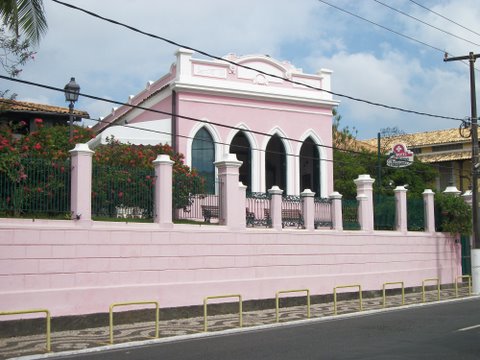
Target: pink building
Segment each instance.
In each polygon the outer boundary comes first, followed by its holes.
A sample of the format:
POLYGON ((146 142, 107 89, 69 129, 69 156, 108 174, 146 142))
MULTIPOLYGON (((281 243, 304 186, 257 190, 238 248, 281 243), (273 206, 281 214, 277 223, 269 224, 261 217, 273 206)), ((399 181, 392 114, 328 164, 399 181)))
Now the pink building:
POLYGON ((306 188, 311 189, 317 196, 326 197, 333 192, 331 109, 339 103, 329 93, 301 86, 281 79, 285 78, 326 90, 331 88, 331 71, 322 69, 316 74, 306 74, 289 63, 276 60, 264 55, 238 57, 230 54, 224 59, 278 76, 268 76, 225 61, 198 59, 193 58, 191 50, 181 49, 177 52, 177 59, 166 75, 153 83, 149 82, 143 91, 129 98, 129 103, 149 110, 123 106, 113 110, 96 128, 103 138, 113 134, 116 138, 133 143, 170 143, 176 151, 185 154, 186 164, 196 169, 207 179, 209 190, 213 191, 215 186, 216 170, 213 162, 223 160, 225 153, 234 153, 243 163, 240 169, 240 179, 252 192, 264 192, 276 184, 288 194, 297 195, 306 188), (148 128, 157 132, 141 132, 119 126, 127 124, 148 128))

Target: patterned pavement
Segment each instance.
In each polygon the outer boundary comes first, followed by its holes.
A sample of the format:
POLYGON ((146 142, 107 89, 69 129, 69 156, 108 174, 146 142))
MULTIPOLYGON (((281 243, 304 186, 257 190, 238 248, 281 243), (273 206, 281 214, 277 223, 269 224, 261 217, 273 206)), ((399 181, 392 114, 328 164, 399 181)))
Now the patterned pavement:
MULTIPOLYGON (((64 351, 69 351, 102 346, 109 344, 109 326, 81 330, 52 332, 51 337, 51 343, 52 351, 56 353, 64 351)), ((6 338, 0 338, 0 359, 8 359, 22 356, 45 353, 46 340, 44 334, 6 338)), ((202 333, 204 328, 204 317, 186 319, 180 319, 160 321, 159 329, 161 338, 202 333)), ((155 336, 155 322, 146 322, 114 326, 114 343, 120 343, 150 339, 155 336)), ((276 322, 276 309, 243 312, 243 327, 249 327, 272 324, 276 322)), ((238 314, 214 315, 208 317, 208 332, 235 328, 239 326, 239 318, 238 314)), ((279 317, 280 322, 284 322, 307 319, 307 314, 306 306, 281 307, 280 303, 279 317)), ((311 318, 316 318, 334 315, 334 303, 311 304, 311 318)), ((359 299, 343 300, 337 302, 337 314, 351 313, 359 311, 359 299)), ((383 298, 367 298, 363 300, 363 310, 374 310, 383 308, 383 298)), ((422 302, 422 292, 405 294, 405 305, 417 304, 422 302)), ((387 296, 387 307, 389 308, 401 306, 401 295, 387 296)), ((455 299, 455 289, 443 289, 441 293, 441 300, 455 299)), ((437 301, 437 291, 427 291, 426 296, 426 302, 437 301)), ((467 288, 460 288, 459 297, 469 296, 467 288)))

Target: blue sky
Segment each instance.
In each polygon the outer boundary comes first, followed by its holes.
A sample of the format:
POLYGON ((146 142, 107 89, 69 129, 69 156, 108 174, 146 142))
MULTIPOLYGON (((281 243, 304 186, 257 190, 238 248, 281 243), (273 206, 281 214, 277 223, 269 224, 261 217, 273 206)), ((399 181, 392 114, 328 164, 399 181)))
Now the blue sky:
MULTIPOLYGON (((70 3, 186 45, 221 56, 231 53, 239 55, 266 54, 280 60, 286 60, 308 73, 314 73, 321 68, 333 69, 332 90, 338 93, 385 104, 435 114, 462 118, 470 116, 468 65, 456 62, 443 62, 442 52, 406 39, 340 11, 317 0, 245 0, 236 2, 221 0, 177 0, 173 2, 144 0, 64 0, 70 3)), ((85 93, 125 102, 129 95, 138 93, 149 80, 155 80, 167 73, 177 47, 129 31, 52 2, 44 0, 49 29, 37 50, 36 58, 24 67, 21 79, 63 88, 73 75, 85 93)), ((374 0, 325 0, 336 6, 455 55, 465 55, 472 51, 480 54, 480 47, 431 28, 387 8, 374 0)), ((357 128, 359 139, 372 138, 382 128, 396 126, 407 132, 425 131, 457 127, 459 122, 402 113, 340 98, 341 103, 338 109, 344 125, 357 128)), ((449 18, 480 34, 480 6, 477 0, 417 0, 416 2, 449 18)), ((408 0, 381 0, 386 4, 479 45, 480 36, 449 22, 408 0)), ((65 106, 63 94, 34 87, 2 81, 2 89, 8 88, 19 94, 17 99, 65 106)), ((83 98, 75 105, 96 118, 107 115, 114 105, 83 98)), ((480 70, 480 59, 475 66, 480 70)), ((480 71, 475 74, 480 79, 480 71)))

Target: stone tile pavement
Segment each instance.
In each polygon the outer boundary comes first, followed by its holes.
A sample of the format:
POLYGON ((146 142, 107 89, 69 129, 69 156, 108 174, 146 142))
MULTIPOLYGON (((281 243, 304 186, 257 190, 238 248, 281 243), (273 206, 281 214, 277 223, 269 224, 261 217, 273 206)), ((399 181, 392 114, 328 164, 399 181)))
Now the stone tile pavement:
MULTIPOLYGON (((78 330, 52 332, 51 337, 52 352, 56 353, 64 351, 69 351, 102 346, 109 344, 109 326, 78 330)), ((44 335, 18 336, 13 336, 9 338, 0 338, 0 359, 8 359, 28 355, 45 353, 46 339, 44 335)), ((204 328, 204 321, 203 317, 184 319, 167 320, 161 321, 161 309, 159 330, 161 338, 202 333, 204 328)), ((155 336, 155 324, 153 321, 114 326, 114 343, 120 343, 150 339, 155 336)), ((243 312, 243 327, 249 327, 272 324, 276 322, 276 309, 243 312)), ((208 331, 210 332, 239 327, 239 318, 238 314, 233 314, 208 316, 208 331)), ((284 322, 307 319, 307 306, 280 307, 280 322, 284 322)), ((311 318, 316 318, 334 315, 334 305, 332 301, 328 303, 317 303, 311 305, 311 318)), ((359 298, 351 300, 342 300, 337 302, 337 314, 351 313, 359 311, 359 298)), ((363 300, 363 310, 381 309, 383 305, 383 298, 367 298, 363 300)), ((417 304, 422 302, 422 293, 405 293, 405 305, 417 304)), ((401 307, 401 295, 387 296, 387 308, 401 307)), ((442 289, 441 294, 441 300, 456 298, 454 289, 442 289)), ((437 301, 437 291, 426 291, 426 302, 437 301)), ((469 296, 467 288, 460 288, 459 297, 469 296)))

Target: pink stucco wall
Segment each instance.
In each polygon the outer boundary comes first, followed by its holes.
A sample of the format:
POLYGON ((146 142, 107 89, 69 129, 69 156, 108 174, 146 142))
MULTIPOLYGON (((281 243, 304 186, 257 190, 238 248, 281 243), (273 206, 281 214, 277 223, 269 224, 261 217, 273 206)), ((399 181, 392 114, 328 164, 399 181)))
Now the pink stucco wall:
POLYGON ((49 308, 53 316, 108 312, 108 305, 114 302, 149 300, 159 300, 161 307, 171 307, 201 304, 205 296, 240 292, 245 300, 273 298, 276 291, 297 288, 309 288, 313 295, 332 293, 334 285, 361 284, 364 290, 380 290, 384 282, 404 281, 406 287, 420 286, 423 279, 439 277, 442 283, 453 283, 457 275, 461 274, 459 247, 451 238, 439 233, 412 232, 407 234, 399 232, 325 231, 254 229, 232 231, 222 226, 197 226, 177 225, 171 230, 162 230, 155 224, 92 223, 91 227, 68 221, 34 221, 1 219, 0 227, 0 311, 34 308, 49 308))

